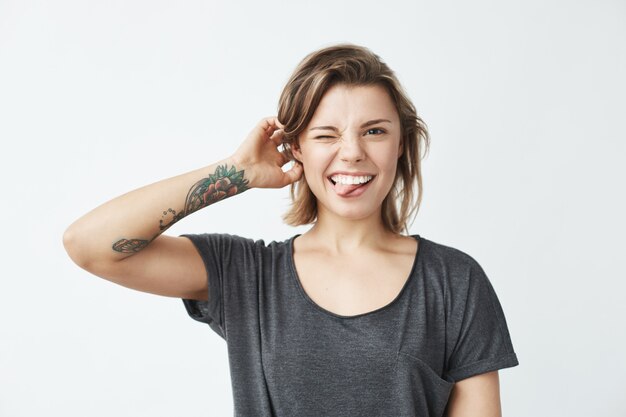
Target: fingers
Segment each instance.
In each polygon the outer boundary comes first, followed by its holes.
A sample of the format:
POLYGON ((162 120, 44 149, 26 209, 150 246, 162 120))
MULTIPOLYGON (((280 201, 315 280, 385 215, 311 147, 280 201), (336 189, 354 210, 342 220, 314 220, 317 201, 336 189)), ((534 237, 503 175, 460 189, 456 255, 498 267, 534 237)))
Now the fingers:
POLYGON ((284 125, 280 122, 276 116, 267 116, 269 117, 264 117, 259 123, 260 126, 264 129, 265 129, 271 126, 276 126, 279 128, 284 128, 284 125))
POLYGON ((303 167, 299 162, 295 162, 292 168, 284 173, 283 180, 283 186, 291 184, 297 181, 302 177, 303 171, 303 167))
POLYGON ((291 161, 290 157, 287 154, 287 150, 285 149, 283 149, 279 151, 280 157, 279 166, 283 167, 282 166, 291 161))
POLYGON ((279 129, 284 129, 284 125, 280 122, 276 116, 264 117, 258 124, 257 127, 263 131, 270 138, 274 132, 279 129))
POLYGON ((284 137, 284 130, 280 129, 275 131, 274 131, 272 135, 270 135, 269 139, 277 146, 279 146, 281 144, 284 137))
POLYGON ((257 129, 260 129, 265 135, 269 139, 277 146, 281 145, 284 135, 284 125, 278 120, 276 116, 270 116, 262 119, 257 125, 257 129))

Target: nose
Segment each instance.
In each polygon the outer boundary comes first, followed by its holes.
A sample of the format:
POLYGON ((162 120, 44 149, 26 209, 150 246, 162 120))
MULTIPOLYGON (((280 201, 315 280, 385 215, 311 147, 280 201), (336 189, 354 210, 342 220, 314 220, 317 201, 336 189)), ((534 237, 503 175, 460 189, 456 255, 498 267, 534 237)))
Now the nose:
POLYGON ((362 161, 365 157, 365 153, 362 144, 358 135, 350 135, 344 134, 341 139, 340 142, 339 156, 342 161, 347 162, 357 162, 362 161))

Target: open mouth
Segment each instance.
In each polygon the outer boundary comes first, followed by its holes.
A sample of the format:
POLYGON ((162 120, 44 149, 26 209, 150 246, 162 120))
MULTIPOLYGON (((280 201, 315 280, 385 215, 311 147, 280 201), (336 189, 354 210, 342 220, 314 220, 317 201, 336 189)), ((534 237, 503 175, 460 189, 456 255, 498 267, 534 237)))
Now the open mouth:
MULTIPOLYGON (((366 184, 370 182, 374 179, 375 176, 371 176, 373 177, 363 183, 353 184, 344 184, 347 185, 362 185, 366 184)), ((334 180, 330 177, 328 177, 329 181, 334 185, 338 184, 336 183, 338 182, 332 181, 334 180)), ((344 185, 343 183, 342 185, 344 185)))
POLYGON ((369 185, 376 177, 375 175, 365 182, 354 184, 346 184, 339 182, 334 181, 331 177, 327 177, 332 187, 336 194, 342 197, 353 197, 358 196, 364 193, 369 186, 369 185))

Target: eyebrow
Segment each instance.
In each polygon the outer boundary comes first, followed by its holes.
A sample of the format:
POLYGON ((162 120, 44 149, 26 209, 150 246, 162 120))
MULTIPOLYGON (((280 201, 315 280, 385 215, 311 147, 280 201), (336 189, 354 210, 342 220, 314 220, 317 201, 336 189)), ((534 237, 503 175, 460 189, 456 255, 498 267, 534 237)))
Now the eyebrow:
MULTIPOLYGON (((391 123, 393 123, 389 120, 385 119, 376 119, 365 122, 359 127, 363 128, 376 124, 384 122, 391 123)), ((309 131, 316 130, 332 130, 338 133, 338 129, 334 126, 318 126, 316 127, 310 128, 309 131)))

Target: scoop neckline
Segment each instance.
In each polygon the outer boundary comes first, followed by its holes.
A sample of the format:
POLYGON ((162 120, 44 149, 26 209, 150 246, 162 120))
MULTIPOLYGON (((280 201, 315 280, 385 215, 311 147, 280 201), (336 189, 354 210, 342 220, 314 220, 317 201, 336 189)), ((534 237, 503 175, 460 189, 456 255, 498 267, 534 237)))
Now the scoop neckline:
POLYGON ((354 315, 342 315, 326 309, 315 302, 306 292, 300 280, 295 264, 293 242, 300 234, 296 234, 289 239, 288 244, 288 250, 289 264, 291 271, 291 275, 299 292, 305 301, 321 312, 336 318, 345 319, 354 319, 373 315, 388 309, 401 299, 406 290, 413 278, 422 250, 422 245, 425 239, 418 234, 407 235, 417 240, 418 244, 417 249, 410 272, 398 294, 388 303, 374 310, 354 315))

